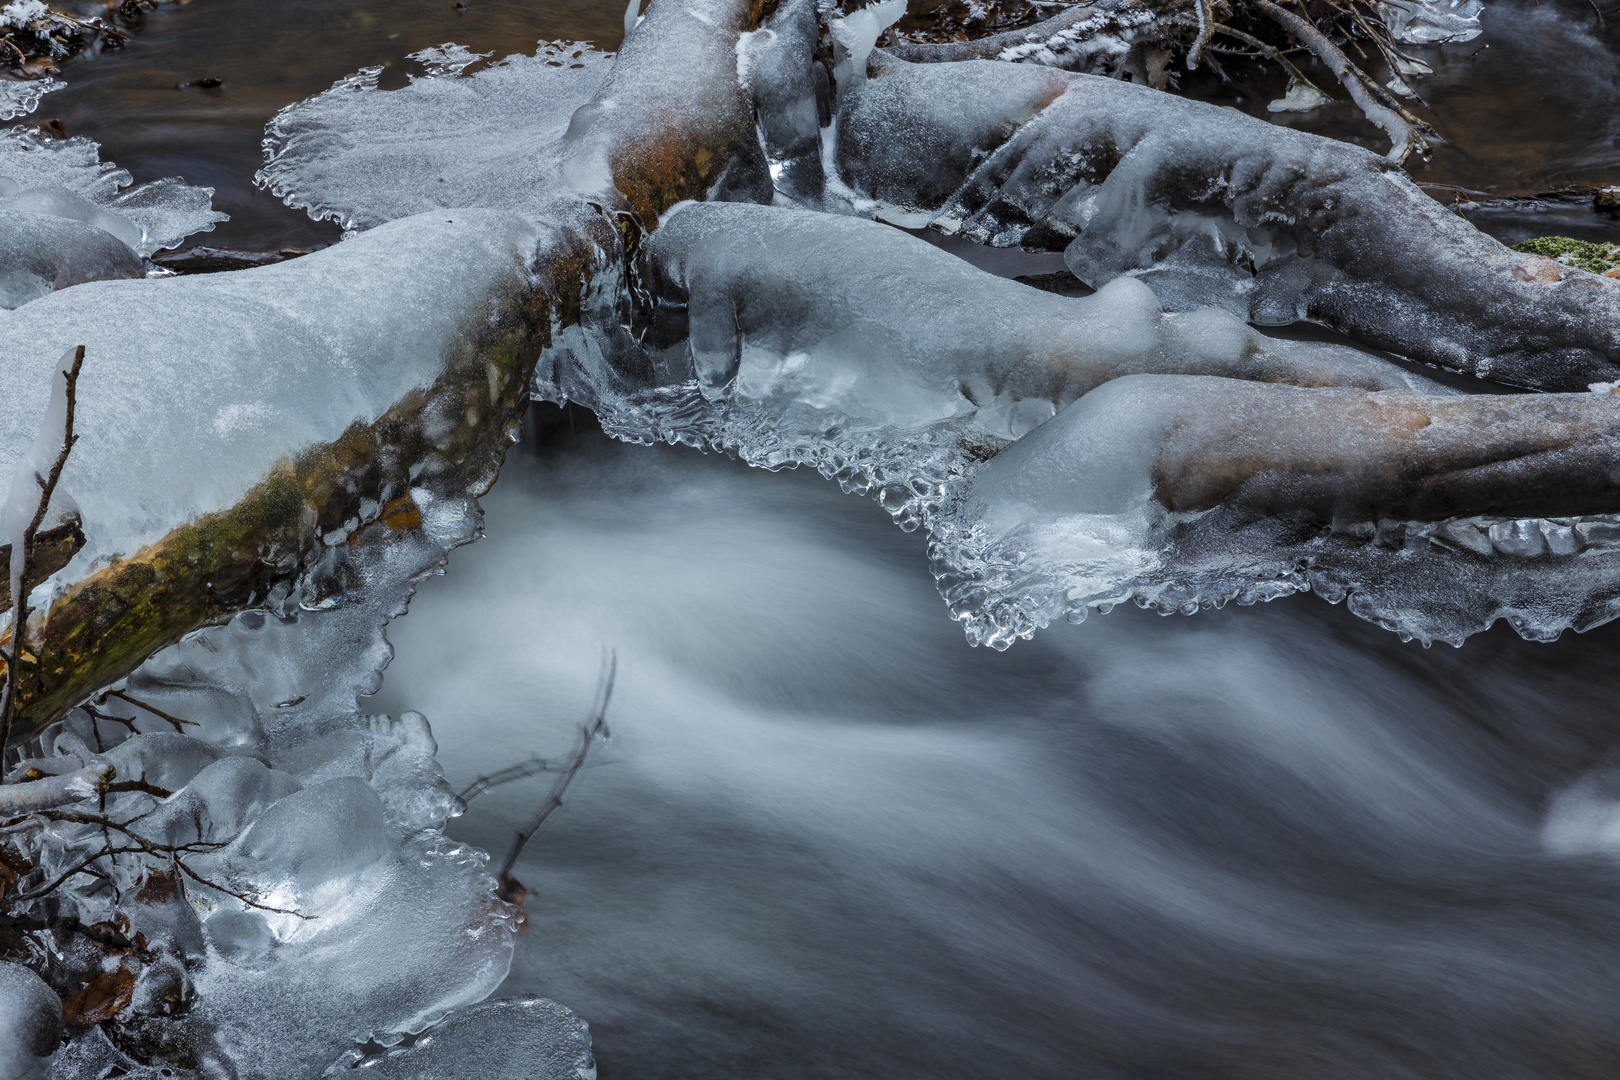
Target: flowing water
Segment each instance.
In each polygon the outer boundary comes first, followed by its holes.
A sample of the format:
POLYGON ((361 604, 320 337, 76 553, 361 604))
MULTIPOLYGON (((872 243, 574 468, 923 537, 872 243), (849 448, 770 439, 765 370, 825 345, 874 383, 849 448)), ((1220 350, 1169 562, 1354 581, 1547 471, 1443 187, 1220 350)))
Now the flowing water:
MULTIPOLYGON (((454 783, 538 755, 565 758, 590 707, 603 649, 618 650, 611 742, 597 750, 515 872, 535 892, 506 993, 538 992, 568 1003, 591 1023, 602 1077, 1120 1077, 1124 1078, 1615 1077, 1620 1060, 1620 625, 1535 646, 1498 627, 1457 650, 1411 646, 1312 597, 1169 619, 1130 609, 1050 629, 1002 654, 968 648, 929 581, 922 538, 896 531, 879 508, 806 473, 770 474, 690 451, 610 443, 583 413, 539 410, 486 505, 488 537, 458 553, 390 633, 398 651, 376 706, 427 712, 454 783)), ((556 2, 197 2, 153 12, 127 50, 69 66, 69 86, 42 107, 142 178, 173 172, 216 187, 234 220, 204 242, 256 247, 330 242, 336 235, 251 190, 260 126, 277 109, 366 64, 388 62, 442 40, 510 52, 544 36, 617 41, 623 9, 556 2), (217 91, 175 88, 207 75, 224 79, 217 91)), ((1458 134, 1419 178, 1514 195, 1569 182, 1616 183, 1613 36, 1548 1, 1490 7, 1485 39, 1445 49, 1425 90, 1458 134)), ((451 831, 501 855, 545 792, 541 775, 478 799, 451 831)))

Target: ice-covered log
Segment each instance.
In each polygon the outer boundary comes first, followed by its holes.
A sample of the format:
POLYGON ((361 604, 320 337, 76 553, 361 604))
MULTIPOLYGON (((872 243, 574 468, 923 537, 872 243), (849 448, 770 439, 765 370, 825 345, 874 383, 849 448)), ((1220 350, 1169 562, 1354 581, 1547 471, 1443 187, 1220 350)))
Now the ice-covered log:
POLYGON ((1512 384, 1548 390, 1573 390, 1620 375, 1620 284, 1506 248, 1429 198, 1388 161, 1360 148, 1112 79, 1002 63, 911 64, 875 53, 868 79, 840 96, 837 136, 838 175, 857 193, 989 245, 1063 249, 1071 271, 1094 288, 1125 275, 1146 281, 1171 311, 1218 305, 1262 325, 1312 319, 1412 358, 1512 384))
MULTIPOLYGON (((22 452, 43 405, 46 361, 65 345, 88 345, 79 419, 83 436, 62 480, 83 509, 87 545, 59 576, 63 589, 28 635, 40 664, 23 673, 19 735, 29 734, 175 637, 301 581, 303 603, 325 603, 341 588, 347 547, 419 525, 425 498, 483 490, 492 481, 519 417, 540 345, 557 329, 576 323, 591 278, 618 263, 625 235, 656 226, 658 214, 677 201, 769 183, 748 104, 737 79, 736 40, 761 14, 745 0, 658 0, 629 39, 606 79, 590 65, 571 71, 596 89, 552 143, 539 176, 529 155, 423 159, 418 180, 459 161, 477 178, 456 183, 498 208, 439 210, 380 226, 323 252, 277 266, 186 280, 91 282, 0 316, 0 372, 12 393, 0 407, 0 469, 22 452)), ((342 124, 368 126, 385 100, 422 117, 440 100, 481 119, 490 141, 507 146, 506 114, 485 114, 490 94, 462 87, 448 63, 394 98, 358 83, 281 126, 288 144, 313 148, 308 173, 279 171, 290 192, 324 167, 320 153, 343 146, 342 124)), ((387 221, 421 208, 423 194, 377 160, 404 160, 389 149, 378 158, 347 156, 346 183, 309 197, 307 205, 344 221, 387 221)), ((75 189, 93 202, 119 185, 99 164, 91 186, 75 189)), ((59 151, 29 151, 20 160, 49 171, 59 151)), ((507 75, 499 67, 478 73, 498 90, 507 75)))
POLYGON ((1505 616, 1527 636, 1544 638, 1620 615, 1620 397, 1608 393, 1461 396, 1378 359, 1335 346, 1270 341, 1221 310, 1166 315, 1140 283, 1119 279, 1087 299, 1058 298, 984 273, 900 231, 857 219, 767 207, 699 203, 676 208, 642 248, 623 292, 599 295, 579 334, 564 335, 543 355, 535 388, 542 397, 586 402, 614 435, 720 449, 767 468, 809 464, 851 491, 875 495, 904 527, 927 526, 940 587, 972 640, 1001 648, 1054 618, 1132 599, 1170 611, 1265 599, 1312 587, 1409 636, 1457 641, 1505 616))
POLYGON ((941 590, 972 640, 1001 647, 1062 615, 1074 621, 1128 599, 1167 613, 1314 591, 1408 637, 1457 643, 1504 617, 1525 637, 1550 640, 1566 629, 1584 629, 1620 616, 1620 399, 1611 394, 1435 397, 1338 389, 1301 390, 1208 378, 1138 377, 1110 382, 987 463, 932 522, 931 554, 941 590))
POLYGON ((1142 372, 1200 373, 1301 385, 1443 390, 1385 361, 1339 346, 1269 340, 1221 310, 1165 315, 1147 287, 1123 279, 1084 299, 1061 297, 985 273, 919 239, 876 222, 778 207, 709 203, 678 206, 642 245, 626 295, 604 298, 586 321, 587 336, 564 334, 541 360, 536 389, 543 397, 582 400, 620 436, 683 441, 734 452, 760 465, 810 464, 863 491, 901 481, 884 502, 905 524, 914 526, 936 493, 924 477, 996 451, 1107 380, 1142 372), (627 316, 634 337, 615 331, 620 310, 627 316))
POLYGON ((30 637, 41 664, 23 673, 25 734, 187 629, 265 595, 323 552, 335 552, 370 524, 408 530, 421 519, 415 489, 488 486, 521 410, 524 386, 552 315, 536 266, 572 256, 566 240, 521 218, 488 210, 407 220, 293 262, 238 273, 162 280, 97 282, 54 294, 0 317, 0 364, 11 392, 0 407, 0 458, 12 462, 31 442, 60 350, 82 343, 88 353, 78 390, 78 441, 61 481, 78 502, 88 542, 63 573, 68 586, 30 637))

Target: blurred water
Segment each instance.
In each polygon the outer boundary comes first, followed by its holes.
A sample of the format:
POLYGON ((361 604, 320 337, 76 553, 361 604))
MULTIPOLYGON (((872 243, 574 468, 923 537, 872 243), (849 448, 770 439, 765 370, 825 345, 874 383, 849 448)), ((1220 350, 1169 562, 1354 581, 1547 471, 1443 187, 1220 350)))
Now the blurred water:
MULTIPOLYGON (((1620 773, 1615 772, 1618 626, 1541 647, 1492 631, 1457 651, 1410 646, 1311 597, 1181 619, 1122 610, 997 653, 968 649, 928 581, 921 537, 901 535, 878 509, 807 473, 770 475, 688 451, 609 444, 585 417, 549 414, 516 452, 487 504, 490 536, 459 553, 391 632, 399 652, 375 706, 427 712, 454 782, 538 753, 565 755, 590 704, 602 647, 620 651, 611 745, 598 752, 517 869, 536 894, 507 992, 536 991, 569 1003, 591 1022, 604 1078, 1117 1077, 1138 1080, 1620 1076, 1620 773)), ((152 12, 128 49, 71 65, 36 119, 58 116, 143 179, 172 172, 215 187, 234 221, 203 241, 261 248, 336 238, 249 186, 264 120, 367 63, 393 63, 385 81, 404 79, 404 53, 447 40, 504 53, 546 36, 617 44, 623 5, 562 0, 394 0, 200 0, 152 12), (217 91, 174 88, 207 75, 225 80, 217 91)), ((1486 12, 1487 38, 1443 51, 1428 93, 1454 140, 1419 177, 1511 194, 1573 181, 1615 183, 1613 29, 1586 30, 1581 7, 1502 0, 1486 12)), ((478 800, 456 831, 500 855, 547 785, 542 776, 478 800)))
MULTIPOLYGON (((1613 629, 1541 647, 1491 632, 1458 651, 1411 646, 1311 597, 1181 619, 1126 610, 1050 630, 1004 654, 967 648, 926 578, 920 539, 897 532, 879 509, 809 474, 768 474, 688 451, 613 445, 581 419, 516 452, 487 504, 488 537, 457 556, 390 632, 399 652, 376 706, 427 711, 456 784, 535 753, 565 757, 590 706, 602 647, 618 648, 620 677, 609 720, 614 734, 516 870, 536 894, 507 991, 537 991, 567 1002, 591 1022, 604 1077, 638 1077, 1586 1077, 1620 1072, 1620 848, 1600 835, 1620 805, 1601 798, 1568 814, 1557 857, 1542 839, 1550 800, 1599 762, 1618 733, 1613 629)), ((501 856, 550 781, 544 776, 485 795, 453 831, 501 856)))

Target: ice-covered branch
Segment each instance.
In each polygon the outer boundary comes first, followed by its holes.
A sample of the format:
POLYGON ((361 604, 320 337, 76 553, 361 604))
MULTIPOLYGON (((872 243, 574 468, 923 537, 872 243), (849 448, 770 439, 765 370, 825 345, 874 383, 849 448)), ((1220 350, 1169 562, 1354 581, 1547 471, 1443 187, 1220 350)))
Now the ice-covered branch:
POLYGON ((80 769, 63 774, 10 783, 0 786, 0 818, 19 817, 85 800, 96 796, 111 779, 116 771, 115 766, 104 762, 95 762, 80 769))
POLYGON ((1414 150, 1421 154, 1428 150, 1427 138, 1435 135, 1431 127, 1413 116, 1358 67, 1311 22, 1269 0, 1249 0, 1261 11, 1284 28, 1328 67, 1364 114, 1388 135, 1393 144, 1387 156, 1398 164, 1403 163, 1414 150))

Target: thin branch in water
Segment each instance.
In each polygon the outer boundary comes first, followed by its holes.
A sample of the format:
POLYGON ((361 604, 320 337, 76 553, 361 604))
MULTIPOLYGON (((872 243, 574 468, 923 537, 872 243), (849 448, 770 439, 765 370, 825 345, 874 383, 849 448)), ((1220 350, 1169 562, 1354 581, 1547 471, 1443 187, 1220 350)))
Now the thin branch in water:
POLYGON ((34 476, 41 488, 40 498, 33 516, 21 539, 22 554, 13 553, 14 562, 20 558, 21 572, 12 582, 13 602, 10 649, 6 656, 6 673, 4 685, 0 692, 0 763, 4 759, 16 710, 16 698, 25 646, 27 620, 29 615, 28 596, 35 538, 45 518, 67 459, 77 439, 74 429, 76 402, 76 385, 85 355, 85 347, 81 344, 75 350, 71 365, 64 371, 66 408, 61 447, 47 477, 34 476))
POLYGON ((499 875, 503 884, 511 879, 511 873, 526 844, 545 823, 552 813, 562 805, 562 796, 583 765, 594 742, 607 734, 605 718, 616 680, 617 657, 615 649, 607 658, 604 674, 599 684, 597 705, 591 718, 582 728, 580 742, 567 766, 560 775, 528 826, 519 833, 499 875))
POLYGON ((529 760, 489 774, 481 775, 459 793, 458 797, 465 803, 469 802, 493 788, 545 772, 557 771, 557 767, 546 759, 535 756, 529 760))

